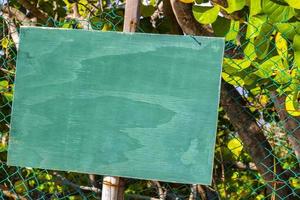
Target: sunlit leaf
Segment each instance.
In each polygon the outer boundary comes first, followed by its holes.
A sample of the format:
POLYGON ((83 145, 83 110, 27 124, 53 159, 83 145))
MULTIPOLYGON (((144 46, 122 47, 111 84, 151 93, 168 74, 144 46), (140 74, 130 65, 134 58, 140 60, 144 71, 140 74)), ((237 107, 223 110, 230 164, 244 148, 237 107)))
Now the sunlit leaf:
POLYGON ((211 7, 193 6, 193 14, 195 18, 199 23, 204 24, 211 24, 215 22, 217 18, 220 11, 220 7, 218 6, 211 7))
POLYGON ((290 82, 291 80, 291 76, 288 72, 287 70, 279 70, 275 72, 276 76, 275 74, 274 81, 275 81, 280 84, 286 84, 290 82))
POLYGON ((250 0, 250 6, 249 4, 250 8, 250 16, 256 15, 260 13, 261 13, 262 9, 261 4, 261 0, 250 0))
POLYGON ((243 151, 243 146, 241 142, 236 138, 231 139, 228 143, 227 146, 232 153, 237 157, 239 157, 241 153, 242 149, 243 151))
POLYGON ((237 36, 239 31, 240 25, 239 21, 231 20, 230 29, 225 38, 227 42, 228 41, 236 41, 237 36))
POLYGON ((257 56, 255 52, 255 50, 254 39, 250 39, 250 40, 244 50, 244 53, 245 57, 251 61, 255 60, 257 56))
POLYGON ((236 59, 224 58, 224 63, 227 64, 232 67, 238 70, 242 70, 247 68, 251 65, 251 61, 248 59, 236 59))
POLYGON ((232 13, 236 11, 242 10, 246 4, 246 0, 227 0, 228 7, 226 8, 223 7, 223 9, 227 11, 229 14, 232 13))
POLYGON ((272 22, 283 22, 288 20, 294 16, 295 14, 295 9, 287 5, 283 5, 275 2, 271 0, 262 0, 262 9, 263 13, 267 14, 272 22))
POLYGON ((255 16, 250 16, 248 20, 247 30, 246 37, 248 39, 253 38, 259 35, 262 26, 266 21, 267 19, 266 15, 259 15, 255 16))
POLYGON ((294 37, 293 43, 294 55, 294 59, 297 66, 300 67, 300 35, 296 34, 294 37))
POLYGON ((13 94, 10 92, 4 92, 3 94, 7 101, 10 102, 13 100, 13 94))
POLYGON ((283 39, 281 32, 277 33, 275 37, 275 41, 276 49, 278 53, 283 59, 287 59, 288 55, 288 44, 284 37, 283 39))
POLYGON ((290 183, 292 187, 296 189, 300 189, 300 178, 295 177, 291 177, 289 180, 290 183))
POLYGON ((293 40, 295 35, 298 34, 300 34, 300 22, 292 22, 288 23, 275 23, 275 28, 286 37, 291 40, 293 40))
POLYGON ((179 0, 183 3, 193 3, 195 1, 193 0, 179 0))
POLYGON ((292 7, 296 9, 300 9, 300 1, 298 0, 285 0, 285 2, 286 2, 292 7))
POLYGON ((9 39, 5 37, 4 37, 1 42, 1 45, 3 49, 4 49, 8 48, 9 44, 9 39))
POLYGON ((280 70, 284 69, 282 61, 280 56, 274 56, 266 61, 260 64, 260 63, 253 62, 253 64, 258 70, 255 72, 254 73, 258 76, 262 78, 268 78, 272 76, 275 70, 280 70))
POLYGON ((222 72, 222 77, 224 80, 225 81, 230 84, 236 86, 243 86, 244 84, 244 82, 242 78, 238 76, 230 75, 224 72, 222 72))
POLYGON ((286 97, 285 104, 286 109, 289 114, 293 116, 300 116, 300 102, 299 104, 300 93, 296 91, 297 92, 294 92, 290 94, 286 97))
POLYGON ((0 92, 4 92, 7 91, 9 83, 7 82, 9 81, 4 80, 2 81, 0 81, 0 92))

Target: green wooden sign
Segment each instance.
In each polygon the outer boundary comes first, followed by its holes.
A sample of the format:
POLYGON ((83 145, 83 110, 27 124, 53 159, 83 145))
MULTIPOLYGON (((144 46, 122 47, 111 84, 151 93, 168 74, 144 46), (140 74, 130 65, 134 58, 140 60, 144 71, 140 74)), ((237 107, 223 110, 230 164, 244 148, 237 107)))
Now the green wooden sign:
POLYGON ((9 165, 61 170, 145 179, 152 179, 173 182, 211 184, 211 180, 217 120, 217 113, 219 98, 221 65, 224 45, 224 40, 220 38, 164 35, 53 29, 22 27, 20 33, 20 49, 18 54, 16 78, 8 156, 9 165))

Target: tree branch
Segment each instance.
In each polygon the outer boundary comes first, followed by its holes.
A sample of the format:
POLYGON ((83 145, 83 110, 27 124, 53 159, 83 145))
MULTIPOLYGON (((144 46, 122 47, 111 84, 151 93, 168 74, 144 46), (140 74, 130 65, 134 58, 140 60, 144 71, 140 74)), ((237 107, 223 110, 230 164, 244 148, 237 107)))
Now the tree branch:
POLYGON ((10 191, 11 190, 7 190, 1 187, 1 189, 0 193, 2 192, 4 196, 5 196, 11 199, 18 200, 26 200, 28 199, 24 197, 15 193, 10 191))
POLYGON ((36 17, 43 22, 46 22, 48 20, 48 16, 35 6, 31 4, 31 2, 27 0, 19 0, 19 3, 22 5, 28 10, 36 17))
POLYGON ((182 35, 183 33, 181 28, 177 22, 177 20, 173 12, 172 7, 170 1, 171 0, 163 0, 163 13, 165 18, 171 23, 171 27, 170 34, 177 34, 182 35))
POLYGON ((275 105, 275 107, 280 119, 284 124, 288 139, 295 153, 295 154, 300 166, 300 123, 299 118, 294 117, 289 115, 286 110, 284 104, 285 106, 285 101, 286 97, 285 95, 279 96, 276 92, 272 92, 271 95, 275 105))
POLYGON ((17 50, 19 49, 19 36, 16 25, 15 24, 13 20, 11 19, 9 14, 3 12, 2 16, 6 23, 8 28, 9 33, 14 43, 17 50))
POLYGON ((86 186, 84 186, 78 185, 70 181, 66 178, 57 172, 53 172, 53 175, 62 182, 62 184, 71 186, 72 187, 77 190, 84 190, 93 192, 98 193, 102 192, 101 191, 100 189, 93 186, 92 187, 86 186))
POLYGON ((203 26, 196 21, 192 14, 192 4, 187 4, 183 3, 178 0, 170 0, 171 5, 176 18, 178 23, 185 34, 192 35, 198 35, 213 36, 213 30, 208 26, 203 26))
POLYGON ((229 84, 222 80, 221 99, 221 104, 230 119, 230 121, 234 127, 237 131, 243 143, 245 148, 252 158, 256 166, 258 171, 262 176, 268 183, 272 189, 272 190, 277 192, 278 198, 293 199, 291 190, 288 181, 289 177, 282 167, 277 159, 272 152, 272 148, 254 118, 250 115, 251 111, 246 107, 246 102, 243 98, 233 86, 229 84))
POLYGON ((154 185, 156 186, 158 190, 159 198, 161 200, 165 200, 166 198, 166 191, 164 191, 164 190, 160 183, 158 182, 160 181, 151 181, 153 184, 154 185))
POLYGON ((13 7, 5 6, 3 6, 1 10, 4 13, 8 14, 11 18, 15 18, 16 20, 24 25, 29 25, 32 21, 27 17, 26 16, 26 15, 19 10, 13 7))

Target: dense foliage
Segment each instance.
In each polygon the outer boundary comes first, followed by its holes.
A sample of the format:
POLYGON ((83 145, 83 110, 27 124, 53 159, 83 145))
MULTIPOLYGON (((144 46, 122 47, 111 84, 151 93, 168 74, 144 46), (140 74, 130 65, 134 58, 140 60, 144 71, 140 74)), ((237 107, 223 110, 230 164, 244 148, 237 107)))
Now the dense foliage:
MULTIPOLYGON (((278 159, 283 168, 291 173, 288 180, 281 180, 289 183, 292 192, 299 193, 300 187, 299 170, 300 152, 298 148, 300 135, 299 130, 300 102, 300 0, 179 0, 192 6, 191 11, 198 22, 209 29, 215 36, 226 37, 226 47, 222 77, 227 82, 236 87, 242 97, 247 100, 247 106, 251 111, 250 115, 258 122, 273 150, 270 154, 278 159), (296 121, 296 126, 292 127, 284 123, 292 119, 296 121), (291 134, 297 143, 291 143, 291 134), (284 119, 278 114, 284 111, 284 119)), ((0 34, 0 110, 0 190, 0 198, 15 199, 19 198, 30 199, 95 199, 99 198, 99 188, 101 188, 101 177, 65 172, 57 172, 38 169, 9 167, 5 164, 9 129, 10 112, 13 94, 13 83, 17 50, 17 35, 16 28, 22 25, 47 26, 65 28, 90 29, 106 31, 122 31, 124 12, 124 1, 114 0, 12 0, 2 6, 2 15, 0 23, 2 30, 0 34), (89 186, 88 190, 80 186, 89 186)), ((248 150, 255 147, 245 146, 224 110, 221 106, 219 112, 218 136, 216 141, 214 175, 212 187, 202 186, 196 187, 198 199, 276 199, 276 191, 269 187, 258 171, 248 150), (203 190, 205 195, 200 195, 203 190)), ((170 199, 180 198, 187 199, 193 192, 196 186, 162 183, 147 181, 126 180, 125 194, 132 199, 139 199, 132 195, 155 196, 166 194, 163 198, 170 199)), ((171 19, 166 15, 162 1, 152 0, 144 0, 141 6, 141 17, 139 31, 163 34, 172 32, 174 26, 171 19)), ((269 170, 276 175, 276 168, 272 165, 269 170)), ((266 141, 256 141, 262 144, 266 141)))

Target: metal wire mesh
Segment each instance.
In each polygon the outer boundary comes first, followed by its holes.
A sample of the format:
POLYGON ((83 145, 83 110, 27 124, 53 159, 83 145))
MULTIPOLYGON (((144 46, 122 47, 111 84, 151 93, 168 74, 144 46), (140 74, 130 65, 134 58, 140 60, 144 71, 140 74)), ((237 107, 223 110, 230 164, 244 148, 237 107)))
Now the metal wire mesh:
MULTIPOLYGON (((215 160, 212 186, 177 184, 143 180, 125 179, 125 199, 251 199, 300 199, 300 189, 300 140, 300 121, 298 116, 299 110, 299 83, 300 69, 295 60, 297 49, 291 39, 294 30, 297 26, 281 23, 265 23, 263 26, 250 17, 245 21, 231 21, 229 29, 226 34, 226 46, 222 77, 224 82, 230 83, 228 95, 232 97, 233 102, 223 103, 219 110, 219 118, 217 139, 215 151, 215 160), (249 116, 248 120, 239 126, 233 123, 232 118, 226 108, 230 103, 239 106, 237 117, 249 116), (264 150, 263 160, 253 156, 253 150, 260 148, 264 150), (251 136, 253 127, 247 127, 253 121, 258 127, 257 133, 251 136), (241 130, 249 134, 249 137, 255 138, 255 143, 249 143, 249 138, 241 134, 241 130), (281 190, 287 186, 289 192, 282 195, 281 190)), ((122 31, 124 10, 119 7, 110 6, 100 13, 83 20, 77 18, 65 17, 61 20, 51 17, 43 22, 28 21, 24 14, 23 20, 17 17, 13 18, 3 15, 0 18, 1 31, 0 36, 1 45, 0 54, 0 176, 0 199, 77 199, 99 199, 101 195, 102 176, 94 175, 6 166, 6 157, 10 117, 17 50, 17 30, 20 25, 46 26, 64 28, 80 28, 107 31, 122 31)), ((154 27, 150 15, 140 19, 149 22, 140 24, 139 31, 148 32, 162 33, 166 26, 164 18, 160 16, 154 27)), ((18 10, 11 10, 12 14, 18 10)))

